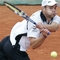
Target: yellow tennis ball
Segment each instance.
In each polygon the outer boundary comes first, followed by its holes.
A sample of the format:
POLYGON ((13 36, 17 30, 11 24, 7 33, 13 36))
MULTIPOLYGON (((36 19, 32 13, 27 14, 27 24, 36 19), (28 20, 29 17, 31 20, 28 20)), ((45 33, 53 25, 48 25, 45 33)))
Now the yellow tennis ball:
POLYGON ((56 51, 52 51, 51 53, 51 57, 56 58, 58 54, 57 53, 56 51))

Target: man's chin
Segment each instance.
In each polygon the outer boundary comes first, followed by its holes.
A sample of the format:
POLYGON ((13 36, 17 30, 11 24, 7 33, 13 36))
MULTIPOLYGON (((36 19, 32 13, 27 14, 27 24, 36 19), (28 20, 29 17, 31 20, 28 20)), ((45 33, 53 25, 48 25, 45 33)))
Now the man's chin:
POLYGON ((50 15, 48 17, 52 18, 56 15, 50 15))

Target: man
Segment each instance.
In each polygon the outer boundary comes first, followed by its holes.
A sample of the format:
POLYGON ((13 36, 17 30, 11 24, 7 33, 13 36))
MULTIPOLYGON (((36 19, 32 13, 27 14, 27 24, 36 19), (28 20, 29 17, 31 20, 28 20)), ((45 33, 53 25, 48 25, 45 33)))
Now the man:
POLYGON ((0 43, 0 60, 30 60, 30 58, 29 58, 27 53, 26 52, 26 51, 30 46, 34 49, 40 46, 48 36, 47 32, 54 32, 58 29, 60 21, 60 18, 57 14, 56 16, 56 12, 57 2, 54 0, 43 0, 42 3, 42 10, 40 10, 36 12, 33 14, 32 13, 31 19, 33 20, 38 24, 36 26, 30 22, 28 20, 28 22, 25 20, 24 20, 20 23, 18 23, 15 25, 14 26, 11 31, 11 32, 10 36, 5 37, 0 43))
POLYGON ((27 35, 29 38, 31 43, 30 43, 33 49, 34 47, 34 49, 41 45, 48 35, 47 35, 46 31, 49 30, 50 32, 54 32, 58 29, 60 21, 60 17, 57 15, 56 14, 57 2, 54 0, 43 0, 42 3, 42 10, 40 10, 36 12, 33 14, 32 13, 31 19, 35 21, 37 23, 37 27, 36 25, 37 28, 33 28, 36 26, 30 22, 28 22, 28 31, 27 35))

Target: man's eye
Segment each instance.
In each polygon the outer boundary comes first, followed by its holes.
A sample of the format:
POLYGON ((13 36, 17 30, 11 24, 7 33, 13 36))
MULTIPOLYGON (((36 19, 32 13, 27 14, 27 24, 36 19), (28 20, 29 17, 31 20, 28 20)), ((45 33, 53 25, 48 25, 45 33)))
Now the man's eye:
POLYGON ((53 9, 53 7, 50 7, 50 9, 53 9))
POLYGON ((48 7, 51 9, 56 9, 56 7, 50 6, 52 7, 48 7))

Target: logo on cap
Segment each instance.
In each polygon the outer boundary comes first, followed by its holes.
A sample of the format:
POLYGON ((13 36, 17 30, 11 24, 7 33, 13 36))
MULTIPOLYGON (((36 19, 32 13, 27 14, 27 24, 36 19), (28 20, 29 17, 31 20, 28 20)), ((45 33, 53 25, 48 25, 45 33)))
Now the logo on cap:
POLYGON ((48 1, 48 3, 51 3, 51 1, 48 1))

